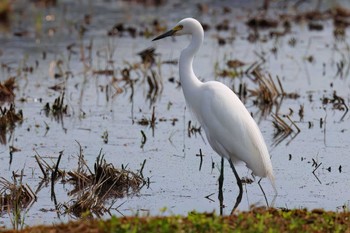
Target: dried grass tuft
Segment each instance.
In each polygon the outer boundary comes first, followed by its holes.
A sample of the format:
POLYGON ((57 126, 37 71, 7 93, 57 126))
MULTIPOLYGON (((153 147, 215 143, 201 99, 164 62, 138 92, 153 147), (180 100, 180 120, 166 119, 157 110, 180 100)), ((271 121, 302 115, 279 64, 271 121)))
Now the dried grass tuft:
POLYGON ((23 120, 23 113, 20 109, 17 113, 13 104, 11 104, 8 109, 5 107, 0 107, 0 143, 2 144, 6 144, 7 142, 6 136, 7 132, 12 132, 17 123, 21 123, 23 120))
POLYGON ((23 173, 23 169, 20 175, 13 173, 12 182, 0 176, 0 213, 5 213, 14 212, 14 213, 18 211, 26 208, 30 206, 37 198, 36 196, 28 185, 22 183, 23 173))
POLYGON ((79 216, 87 211, 101 217, 104 213, 109 211, 109 209, 105 207, 105 201, 110 198, 121 198, 137 192, 141 189, 145 182, 141 175, 137 174, 122 167, 121 169, 115 168, 112 163, 107 163, 101 151, 95 162, 93 171, 91 171, 84 161, 82 153, 79 157, 79 166, 77 170, 68 172, 68 182, 72 184, 75 188, 68 194, 76 197, 72 204, 68 207, 67 212, 79 216))
POLYGON ((66 171, 58 169, 59 162, 63 152, 60 153, 56 164, 51 166, 38 155, 35 156, 37 162, 44 176, 43 178, 43 182, 49 182, 48 176, 51 172, 51 197, 55 199, 54 185, 59 179, 64 183, 70 183, 74 188, 68 192, 68 195, 72 197, 70 202, 62 204, 56 204, 57 211, 60 213, 71 214, 77 217, 80 217, 84 214, 94 215, 100 217, 109 212, 114 203, 110 207, 106 207, 107 200, 113 199, 117 199, 136 194, 146 183, 145 179, 143 177, 142 172, 145 162, 145 160, 138 174, 128 170, 122 166, 122 168, 115 168, 113 164, 107 162, 104 158, 104 155, 101 150, 92 169, 90 169, 85 160, 81 146, 78 161, 78 165, 76 170, 66 172, 66 171))
POLYGON ((10 78, 6 80, 2 83, 0 83, 0 106, 4 104, 2 103, 8 102, 12 103, 14 101, 15 95, 14 90, 16 86, 15 79, 14 77, 10 77, 10 78))
POLYGON ((254 103, 258 106, 261 111, 263 116, 268 115, 272 110, 274 106, 276 109, 276 114, 278 113, 281 102, 283 98, 287 98, 296 99, 300 97, 298 93, 286 93, 283 88, 282 84, 279 78, 280 77, 276 77, 277 82, 272 78, 270 74, 266 75, 262 74, 259 69, 254 69, 251 74, 255 77, 255 81, 258 85, 256 89, 247 89, 251 96, 255 97, 254 103))

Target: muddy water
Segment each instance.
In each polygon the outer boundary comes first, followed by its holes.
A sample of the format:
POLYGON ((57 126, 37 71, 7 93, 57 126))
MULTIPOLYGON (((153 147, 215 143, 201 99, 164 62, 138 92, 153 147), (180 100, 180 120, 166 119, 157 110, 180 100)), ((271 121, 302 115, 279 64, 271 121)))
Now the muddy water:
MULTIPOLYGON (((133 38, 126 32, 121 36, 108 37, 107 32, 117 23, 124 23, 140 32, 151 25, 154 19, 158 19, 166 27, 170 27, 180 19, 187 16, 193 16, 212 27, 206 33, 204 44, 194 62, 194 71, 203 80, 218 80, 237 90, 240 83, 245 83, 248 89, 256 89, 258 85, 245 75, 235 78, 221 78, 216 74, 215 63, 219 70, 227 69, 226 61, 236 59, 246 62, 247 66, 265 59, 261 66, 263 73, 269 73, 276 83, 279 76, 285 93, 297 93, 300 97, 296 99, 278 97, 279 106, 278 115, 287 115, 301 129, 299 134, 293 125, 294 132, 276 145, 272 112, 261 118, 261 112, 254 103, 255 97, 246 97, 245 104, 258 122, 272 155, 278 193, 274 203, 274 207, 293 208, 323 208, 329 210, 341 210, 343 206, 349 207, 349 165, 348 161, 349 145, 349 115, 334 107, 333 103, 323 104, 325 98, 332 99, 334 91, 349 105, 349 49, 348 40, 338 40, 333 35, 332 20, 320 21, 324 28, 322 31, 309 31, 306 22, 292 23, 291 32, 285 36, 270 39, 268 31, 261 31, 261 39, 254 43, 248 42, 247 37, 251 32, 244 23, 256 8, 252 2, 228 4, 232 11, 222 15, 222 6, 210 2, 207 13, 200 13, 195 5, 188 7, 181 4, 146 7, 126 2, 107 3, 103 1, 80 3, 62 1, 56 7, 36 8, 31 4, 24 12, 24 4, 14 6, 15 15, 9 31, 0 35, 1 47, 1 82, 11 76, 16 76, 16 109, 23 109, 24 122, 16 126, 12 133, 6 133, 7 145, 0 145, 0 161, 1 176, 10 180, 13 171, 19 173, 22 168, 26 177, 22 180, 36 191, 42 174, 34 158, 38 154, 54 165, 61 150, 63 155, 59 168, 67 170, 76 168, 80 144, 88 164, 92 166, 101 148, 107 161, 118 167, 123 165, 134 171, 138 170, 145 159, 144 176, 149 178, 151 184, 136 194, 116 201, 112 214, 120 215, 149 214, 185 214, 191 210, 219 212, 218 185, 220 158, 212 151, 203 134, 192 134, 189 138, 187 129, 188 121, 198 127, 190 112, 186 109, 182 92, 177 83, 178 79, 177 66, 170 63, 152 67, 162 88, 152 100, 148 96, 150 88, 144 76, 151 75, 150 70, 134 69, 130 72, 130 78, 135 81, 133 90, 123 81, 116 81, 109 75, 95 73, 102 70, 114 70, 116 79, 122 79, 121 69, 140 66, 141 58, 136 53, 150 47, 156 47, 156 62, 178 60, 181 49, 187 45, 189 38, 166 39, 155 43, 151 42, 152 37, 137 36, 133 38), (42 111, 45 105, 61 95, 63 88, 68 111, 58 120, 42 111), (138 124, 141 119, 151 119, 154 106, 156 121, 155 128, 138 124), (215 28, 224 19, 229 19, 230 30, 218 32, 215 28), (20 150, 10 157, 9 145, 20 150), (204 155, 201 169, 198 155, 200 148, 204 155), (218 37, 226 38, 226 45, 218 45, 218 37), (298 113, 301 105, 305 107, 302 118, 298 113), (84 14, 92 18, 90 23, 84 22, 84 14), (32 72, 24 72, 23 67, 34 67, 32 72), (147 140, 143 145, 141 130, 145 133, 147 140), (108 132, 108 143, 101 137, 108 132), (14 36, 13 32, 24 33, 24 36, 14 36), (83 27, 87 30, 82 36, 79 32, 83 27), (342 62, 344 67, 339 74, 338 68, 342 62), (62 88, 54 90, 53 86, 62 88)), ((30 225, 66 221, 72 218, 68 215, 58 215, 50 195, 50 184, 37 192, 37 201, 23 212, 25 224, 30 225)), ((224 214, 229 214, 234 203, 238 189, 229 165, 225 162, 224 201, 224 214)), ((238 210, 247 210, 252 205, 267 205, 256 180, 251 184, 244 185, 244 198, 238 210)), ((70 198, 66 193, 73 188, 66 184, 57 183, 55 188, 58 204, 70 203, 70 198)), ((262 182, 268 201, 272 202, 274 192, 268 181, 262 182)), ((243 164, 237 167, 240 176, 251 178, 250 172, 243 164)), ((1 225, 11 226, 11 215, 1 214, 1 225)), ((290 125, 288 118, 282 118, 290 125)))

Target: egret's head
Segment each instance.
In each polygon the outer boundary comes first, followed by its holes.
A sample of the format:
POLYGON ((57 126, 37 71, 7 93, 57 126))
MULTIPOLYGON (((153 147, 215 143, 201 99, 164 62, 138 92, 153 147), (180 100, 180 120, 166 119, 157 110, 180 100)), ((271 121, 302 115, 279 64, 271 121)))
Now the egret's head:
POLYGON ((203 30, 201 24, 196 20, 192 18, 185 18, 176 24, 176 26, 172 28, 172 29, 157 37, 152 40, 153 41, 157 40, 170 36, 177 36, 189 34, 193 34, 194 31, 199 28, 202 30, 203 30))

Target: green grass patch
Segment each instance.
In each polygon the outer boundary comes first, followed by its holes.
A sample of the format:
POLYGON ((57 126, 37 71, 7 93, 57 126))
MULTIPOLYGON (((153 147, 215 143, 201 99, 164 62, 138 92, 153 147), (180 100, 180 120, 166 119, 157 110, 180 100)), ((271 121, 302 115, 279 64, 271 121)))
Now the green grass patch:
POLYGON ((45 232, 62 232, 66 233, 75 232, 90 232, 113 233, 157 232, 228 232, 271 232, 291 232, 350 232, 350 212, 341 212, 325 211, 321 209, 316 209, 312 211, 308 211, 305 209, 299 209, 289 210, 275 209, 255 208, 245 212, 239 212, 232 216, 227 216, 221 217, 214 213, 202 213, 192 212, 185 216, 153 217, 113 217, 108 220, 82 220, 54 226, 39 226, 25 229, 19 232, 25 233, 28 232, 34 232, 38 233, 45 232))

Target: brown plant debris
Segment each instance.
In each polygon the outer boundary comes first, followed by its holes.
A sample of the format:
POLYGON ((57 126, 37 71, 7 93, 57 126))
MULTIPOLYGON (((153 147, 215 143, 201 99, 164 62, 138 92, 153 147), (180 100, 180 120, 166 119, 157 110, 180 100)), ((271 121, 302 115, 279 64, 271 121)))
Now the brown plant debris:
POLYGON ((216 74, 221 77, 227 77, 231 78, 242 77, 244 73, 245 74, 247 75, 249 74, 260 66, 261 65, 257 62, 252 63, 251 65, 247 66, 247 63, 244 62, 237 59, 232 59, 234 60, 228 60, 226 63, 227 68, 225 70, 225 68, 221 70, 217 67, 218 65, 217 63, 216 68, 216 74))
POLYGON ((5 107, 0 107, 0 143, 2 144, 6 144, 7 140, 6 139, 6 135, 8 131, 12 132, 16 124, 17 123, 21 123, 23 119, 23 114, 22 110, 20 110, 17 112, 16 113, 15 107, 12 103, 8 109, 5 107))
POLYGON ((138 32, 136 28, 131 26, 126 26, 122 23, 116 23, 111 29, 107 31, 107 35, 110 36, 114 36, 123 37, 127 33, 133 38, 135 38, 138 34, 138 32))
POLYGON ((216 25, 216 30, 219 31, 228 31, 230 28, 230 21, 226 19, 223 20, 223 21, 216 25))
POLYGON ((62 150, 60 153, 59 151, 59 155, 57 164, 55 165, 50 166, 42 157, 38 154, 34 156, 39 167, 43 175, 43 179, 45 180, 48 179, 50 173, 51 171, 51 179, 54 183, 59 178, 64 178, 65 174, 65 171, 58 169, 59 160, 63 154, 62 150))
POLYGON ((115 73, 113 69, 104 69, 100 70, 93 70, 93 75, 101 75, 110 76, 114 76, 115 73))
POLYGON ((14 77, 10 77, 10 78, 6 80, 2 83, 0 83, 0 107, 3 103, 8 102, 13 102, 15 97, 14 90, 16 86, 15 82, 15 78, 14 77))
POLYGON ((7 26, 9 23, 10 25, 10 16, 12 12, 11 2, 7 0, 4 0, 0 1, 0 23, 7 26))
POLYGON ((139 55, 141 57, 142 63, 143 64, 147 67, 149 67, 155 64, 155 57, 157 54, 155 52, 155 48, 149 48, 139 52, 137 55, 139 55))
POLYGON ((31 205, 37 198, 36 196, 28 185, 22 183, 23 176, 23 169, 20 175, 13 173, 12 182, 0 176, 0 216, 4 213, 8 213, 10 211, 16 211, 16 209, 24 209, 31 205))
POLYGON ((145 159, 138 173, 133 172, 128 170, 124 167, 120 168, 115 168, 112 163, 107 163, 101 150, 92 169, 87 166, 80 143, 78 143, 80 147, 80 153, 78 159, 77 170, 67 171, 58 168, 59 162, 64 152, 60 152, 56 164, 50 166, 38 153, 35 157, 40 169, 44 175, 37 191, 40 190, 43 183, 49 184, 47 183, 51 181, 51 198, 55 198, 55 182, 61 180, 62 183, 70 183, 74 188, 67 193, 73 198, 67 203, 56 203, 56 207, 59 214, 71 214, 79 218, 84 213, 89 213, 98 217, 100 217, 109 212, 117 198, 122 198, 126 196, 135 194, 146 184, 146 180, 143 178, 142 171, 145 165, 146 160, 145 159), (111 199, 114 199, 110 207, 106 207, 106 203, 111 199), (51 172, 51 180, 48 178, 51 172))
POLYGON ((52 7, 57 5, 57 0, 32 0, 32 2, 34 2, 36 6, 45 8, 52 7))
POLYGON ((234 60, 230 60, 227 62, 227 66, 230 68, 238 68, 243 66, 247 64, 239 60, 235 59, 234 60))
POLYGON ((110 198, 122 198, 131 194, 137 193, 143 186, 146 182, 141 175, 128 170, 123 167, 120 169, 114 167, 112 163, 107 163, 101 150, 95 162, 93 171, 87 166, 81 153, 79 157, 78 168, 76 171, 70 171, 67 173, 68 179, 67 177, 68 182, 72 184, 75 188, 68 194, 74 197, 72 203, 65 205, 67 213, 71 213, 77 216, 81 216, 82 213, 89 212, 97 216, 102 216, 105 212, 109 212, 109 208, 105 208, 105 202, 110 198))
POLYGON ((160 67, 163 61, 156 62, 156 57, 157 55, 154 48, 149 48, 137 53, 141 57, 141 61, 132 64, 127 62, 125 62, 127 66, 119 71, 118 72, 114 71, 113 79, 112 80, 111 85, 116 91, 112 98, 118 94, 131 90, 129 101, 133 101, 134 92, 134 85, 138 83, 143 85, 148 83, 148 89, 147 98, 150 102, 150 106, 160 97, 163 90, 163 80, 160 75, 160 67))
POLYGON ((152 114, 150 118, 151 119, 146 119, 148 118, 144 117, 140 120, 137 123, 144 126, 148 126, 149 125, 153 130, 156 124, 156 121, 157 119, 155 115, 155 106, 153 106, 152 110, 152 114))
POLYGON ((202 138, 201 130, 201 126, 198 127, 194 125, 192 125, 192 121, 188 121, 187 131, 189 139, 192 136, 190 135, 194 135, 196 136, 197 132, 202 138))
POLYGON ((44 106, 44 110, 47 117, 48 116, 51 114, 56 120, 60 120, 64 114, 67 114, 67 106, 64 102, 65 93, 63 91, 62 94, 54 100, 53 104, 50 107, 50 104, 48 103, 44 106))
POLYGON ((291 135, 292 136, 290 140, 286 143, 288 144, 300 133, 300 129, 296 124, 295 122, 291 120, 291 119, 288 115, 283 117, 286 117, 290 122, 290 124, 289 124, 279 116, 274 114, 272 116, 274 120, 272 122, 275 129, 274 137, 274 141, 273 146, 276 146, 289 136, 291 135), (296 130, 296 132, 295 132, 291 126, 295 126, 294 127, 296 130), (294 133, 293 135, 291 134, 294 133))
POLYGON ((246 23, 248 27, 255 29, 261 29, 276 28, 278 25, 278 21, 276 20, 264 18, 253 18, 249 20, 248 19, 247 23, 246 23))
POLYGON ((348 113, 348 107, 345 102, 344 99, 336 94, 336 90, 335 92, 334 90, 332 98, 324 97, 323 97, 322 101, 323 105, 331 104, 333 105, 333 109, 341 111, 344 111, 344 113, 340 120, 342 121, 347 113, 348 113))
POLYGON ((265 115, 271 112, 273 106, 276 106, 276 112, 278 112, 281 98, 285 98, 296 99, 300 97, 298 93, 286 93, 278 76, 277 79, 277 84, 273 79, 270 74, 264 76, 258 69, 254 69, 251 74, 255 77, 255 81, 259 86, 255 89, 249 89, 250 96, 256 97, 255 104, 258 105, 263 114, 261 115, 265 115))

